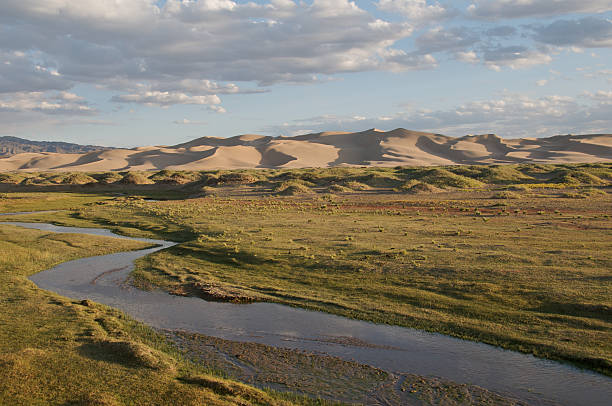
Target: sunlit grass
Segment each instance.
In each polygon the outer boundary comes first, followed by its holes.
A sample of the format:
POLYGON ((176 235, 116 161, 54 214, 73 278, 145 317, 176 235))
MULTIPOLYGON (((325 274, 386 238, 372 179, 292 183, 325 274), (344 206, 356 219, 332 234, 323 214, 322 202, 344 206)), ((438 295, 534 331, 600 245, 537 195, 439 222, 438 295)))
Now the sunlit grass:
POLYGON ((217 377, 183 359, 163 338, 148 328, 131 320, 118 311, 91 302, 81 303, 38 289, 27 276, 65 261, 81 257, 142 248, 146 244, 118 239, 70 234, 57 234, 0 224, 0 360, 0 404, 14 405, 51 404, 102 405, 137 404, 200 405, 269 404, 318 403, 289 394, 285 395, 265 392, 230 380, 217 377))
POLYGON ((74 204, 74 210, 64 213, 28 216, 34 220, 107 227, 130 235, 162 237, 182 244, 140 260, 134 278, 141 287, 160 286, 171 291, 189 291, 202 284, 232 295, 305 307, 362 319, 425 329, 502 346, 549 358, 568 360, 612 375, 612 226, 608 188, 612 177, 610 164, 563 165, 460 166, 440 168, 346 168, 283 170, 211 171, 200 173, 203 179, 193 191, 206 185, 207 197, 151 202, 125 196, 109 198, 100 194, 97 204, 74 204), (282 185, 300 190, 287 196, 277 195, 282 185), (430 185, 405 194, 402 185, 430 185))

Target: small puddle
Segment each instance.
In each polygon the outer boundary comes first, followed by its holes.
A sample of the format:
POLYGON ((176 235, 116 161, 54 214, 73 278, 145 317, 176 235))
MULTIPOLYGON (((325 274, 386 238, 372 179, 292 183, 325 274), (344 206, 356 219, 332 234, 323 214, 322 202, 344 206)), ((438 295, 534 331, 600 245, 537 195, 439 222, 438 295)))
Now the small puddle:
POLYGON ((551 404, 609 406, 612 398, 612 378, 568 365, 488 345, 402 327, 377 324, 270 303, 238 304, 210 302, 197 298, 173 296, 161 291, 146 292, 127 285, 125 281, 133 267, 133 260, 174 245, 174 242, 119 236, 105 229, 62 227, 49 224, 10 222, 8 224, 53 232, 76 233, 109 236, 158 244, 157 248, 86 258, 70 261, 34 275, 30 279, 40 287, 74 299, 89 299, 120 309, 139 321, 161 329, 191 331, 228 340, 254 342, 278 347, 298 349, 326 354, 392 371, 439 377, 461 383, 473 384, 501 394, 535 404, 547 405, 551 404))

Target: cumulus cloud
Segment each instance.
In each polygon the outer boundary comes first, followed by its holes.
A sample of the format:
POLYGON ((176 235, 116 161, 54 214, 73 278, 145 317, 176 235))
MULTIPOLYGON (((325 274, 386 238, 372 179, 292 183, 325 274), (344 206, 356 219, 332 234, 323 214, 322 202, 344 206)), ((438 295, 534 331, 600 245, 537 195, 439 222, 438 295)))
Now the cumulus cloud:
POLYGON ((582 132, 607 132, 612 125, 612 92, 601 92, 585 94, 588 103, 581 103, 574 98, 556 95, 533 98, 525 95, 509 94, 490 100, 480 100, 462 104, 447 110, 432 110, 422 109, 401 112, 391 116, 373 117, 368 118, 360 117, 358 121, 352 117, 330 116, 314 117, 263 129, 267 132, 278 135, 294 135, 299 133, 329 130, 360 131, 370 127, 388 130, 400 127, 457 136, 473 133, 496 133, 506 137, 523 137, 582 132))
POLYGON ((517 18, 538 17, 551 16, 574 13, 600 13, 612 10, 612 3, 608 0, 590 0, 586 1, 582 0, 474 0, 472 4, 467 7, 468 14, 474 17, 493 20, 517 18))
POLYGON ((436 27, 429 30, 422 35, 416 38, 415 42, 419 50, 429 53, 436 52, 464 49, 478 42, 480 38, 478 34, 467 28, 461 27, 446 29, 442 27, 436 27))
POLYGON ((612 47, 612 20, 595 17, 587 17, 582 19, 572 20, 559 20, 545 26, 534 27, 535 34, 534 38, 540 42, 557 46, 568 46, 588 48, 605 47, 612 47))
POLYGON ((592 100, 599 102, 603 104, 611 105, 612 103, 612 91, 608 91, 600 90, 594 93, 590 92, 585 92, 585 95, 592 100))
POLYGON ((478 63, 480 60, 477 54, 473 51, 469 51, 463 52, 464 51, 460 51, 456 53, 455 54, 455 59, 456 59, 462 62, 473 64, 478 63))
POLYGON ((166 107, 172 105, 180 104, 211 105, 218 104, 221 102, 218 96, 214 95, 195 96, 180 92, 145 91, 144 93, 128 94, 114 96, 112 100, 116 102, 131 103, 137 103, 149 106, 157 106, 166 107))
POLYGON ((50 93, 40 92, 18 92, 14 93, 0 95, 0 112, 35 112, 47 114, 91 115, 95 113, 95 109, 91 107, 80 97, 75 94, 68 92, 54 92, 50 93))
POLYGON ((385 65, 387 70, 398 72, 408 69, 416 70, 419 69, 431 69, 437 67, 437 60, 432 54, 418 55, 413 54, 400 49, 390 49, 385 52, 385 65))
MULTIPOLYGON (((308 2, 289 0, 264 0, 257 2, 230 0, 78 0, 4 0, 0 17, 0 99, 2 110, 42 115, 57 114, 95 114, 97 110, 83 100, 67 100, 64 95, 77 93, 82 85, 113 93, 112 102, 164 107, 175 105, 200 105, 212 112, 225 113, 221 100, 228 95, 265 92, 277 83, 314 83, 332 80, 339 74, 370 71, 402 71, 434 69, 449 56, 465 63, 482 64, 496 71, 504 68, 519 69, 551 62, 554 51, 561 47, 578 49, 611 46, 610 20, 600 16, 561 20, 544 25, 515 26, 489 24, 482 28, 457 26, 465 16, 449 22, 458 15, 447 0, 372 0, 377 10, 395 14, 375 13, 352 0, 315 0, 308 2)), ((581 13, 598 13, 612 10, 611 0, 473 0, 467 16, 493 20, 581 13)))
MULTIPOLYGON (((271 0, 261 3, 220 0, 168 1, 138 0, 119 2, 112 0, 9 0, 3 3, 0 24, 0 92, 41 92, 53 90, 68 90, 81 83, 114 92, 113 102, 165 107, 177 104, 208 105, 212 111, 223 113, 220 97, 225 94, 252 93, 267 91, 264 87, 279 83, 303 83, 320 82, 340 73, 382 70, 397 71, 436 68, 437 60, 427 52, 416 53, 393 47, 396 42, 412 35, 414 28, 408 21, 385 21, 375 17, 350 0, 317 0, 307 3, 290 0, 271 0), (233 82, 248 83, 243 90, 233 82)), ((446 11, 441 5, 421 0, 383 0, 381 7, 401 7, 409 18, 416 21, 441 17, 446 11)))
POLYGON ((208 108, 210 111, 222 114, 226 113, 227 111, 224 107, 216 105, 209 105, 208 108))
POLYGON ((33 39, 22 47, 36 47, 57 63, 59 72, 81 81, 102 80, 119 77, 141 80, 159 80, 163 78, 228 81, 254 81, 266 84, 282 81, 298 81, 319 74, 327 75, 342 72, 385 69, 384 53, 394 42, 410 35, 413 29, 406 22, 381 22, 348 0, 315 0, 310 4, 297 4, 289 0, 277 1, 262 4, 234 2, 230 0, 183 1, 169 0, 160 8, 153 1, 139 0, 124 4, 113 1, 85 0, 74 2, 66 0, 44 1, 11 1, 4 5, 1 21, 10 26, 16 21, 46 35, 33 39))
POLYGON ((381 10, 389 12, 402 14, 412 22, 417 24, 421 24, 433 21, 438 21, 450 16, 454 13, 437 2, 430 2, 430 4, 425 0, 378 0, 377 7, 381 10))
POLYGON ((149 83, 133 83, 122 79, 109 82, 109 87, 125 90, 126 93, 113 96, 111 101, 122 103, 133 103, 151 106, 167 107, 173 105, 189 104, 196 105, 208 105, 209 110, 224 113, 225 109, 217 105, 221 103, 220 94, 244 94, 265 92, 260 89, 251 89, 243 90, 233 83, 223 84, 208 80, 182 79, 176 81, 162 80, 149 83))
POLYGON ((552 57, 546 53, 530 49, 524 46, 502 46, 504 47, 491 48, 484 51, 484 64, 491 69, 498 71, 503 67, 509 67, 513 69, 521 69, 535 65, 546 64, 552 62, 552 57))

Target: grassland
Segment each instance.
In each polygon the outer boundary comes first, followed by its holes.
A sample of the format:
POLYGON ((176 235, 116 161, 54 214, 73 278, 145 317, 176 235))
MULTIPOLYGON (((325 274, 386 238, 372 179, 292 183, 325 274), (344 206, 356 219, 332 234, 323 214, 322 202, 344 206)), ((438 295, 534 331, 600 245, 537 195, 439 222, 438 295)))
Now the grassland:
MULTIPOLYGON (((163 176, 188 180, 165 180, 164 187, 174 182, 172 201, 147 201, 138 198, 159 185, 95 185, 66 212, 28 216, 32 220, 108 227, 127 234, 168 238, 182 243, 140 260, 132 278, 142 288, 158 286, 175 293, 197 295, 210 299, 242 301, 258 300, 282 303, 373 321, 418 328, 497 345, 553 359, 566 360, 612 376, 612 231, 610 186, 612 179, 612 165, 607 164, 567 165, 463 166, 436 168, 351 168, 288 170, 213 171, 193 173, 166 172, 146 175, 161 186, 163 176), (120 191, 129 195, 110 196, 120 191)), ((11 202, 23 185, 9 188, 0 207, 14 207, 11 202)))
MULTIPOLYGON (((185 359, 160 335, 108 307, 90 302, 76 302, 39 289, 28 280, 27 276, 65 261, 81 257, 142 248, 143 244, 129 241, 100 237, 50 233, 0 224, 0 340, 0 404, 13 405, 37 405, 50 404, 73 405, 116 405, 123 404, 146 405, 156 404, 195 405, 276 404, 280 405, 317 403, 298 397, 266 392, 217 376, 185 359)), ((78 197, 58 196, 54 200, 74 204, 78 197)), ((80 203, 89 201, 84 197, 80 203)))

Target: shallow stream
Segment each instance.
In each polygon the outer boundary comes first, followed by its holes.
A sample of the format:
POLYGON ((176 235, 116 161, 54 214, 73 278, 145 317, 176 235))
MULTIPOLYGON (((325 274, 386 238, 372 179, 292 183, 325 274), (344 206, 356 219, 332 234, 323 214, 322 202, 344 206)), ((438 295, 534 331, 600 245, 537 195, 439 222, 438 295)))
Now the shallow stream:
POLYGON ((158 244, 156 248, 80 259, 67 262, 32 276, 31 280, 40 287, 74 299, 89 299, 120 309, 136 319, 157 328, 192 331, 229 340, 255 342, 273 346, 323 353, 369 365, 393 372, 403 372, 440 377, 460 383, 474 384, 495 392, 535 404, 550 404, 608 406, 612 404, 612 378, 568 365, 484 344, 408 328, 377 324, 270 303, 238 304, 210 302, 197 298, 174 296, 160 291, 146 292, 125 284, 135 259, 176 244, 172 242, 119 236, 105 229, 65 227, 36 223, 9 222, 4 224, 55 232, 89 234, 122 238, 158 244))

